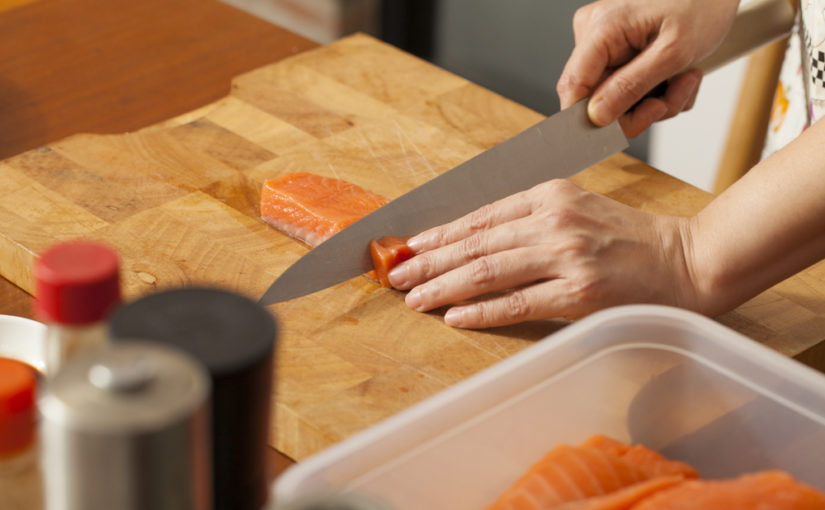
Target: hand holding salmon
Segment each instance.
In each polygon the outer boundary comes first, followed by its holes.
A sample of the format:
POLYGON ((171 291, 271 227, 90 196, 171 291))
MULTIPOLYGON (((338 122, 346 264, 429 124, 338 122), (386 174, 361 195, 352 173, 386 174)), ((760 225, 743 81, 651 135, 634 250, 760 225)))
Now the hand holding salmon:
POLYGON ((686 243, 681 237, 688 219, 651 215, 585 190, 566 180, 553 180, 504 199, 453 222, 424 232, 411 238, 407 243, 416 255, 389 272, 389 281, 396 288, 410 291, 406 298, 407 304, 420 312, 481 296, 485 298, 470 303, 454 306, 447 311, 445 321, 450 325, 468 328, 490 327, 549 317, 579 318, 604 307, 637 302, 654 302, 694 308, 696 298, 685 251, 686 243))

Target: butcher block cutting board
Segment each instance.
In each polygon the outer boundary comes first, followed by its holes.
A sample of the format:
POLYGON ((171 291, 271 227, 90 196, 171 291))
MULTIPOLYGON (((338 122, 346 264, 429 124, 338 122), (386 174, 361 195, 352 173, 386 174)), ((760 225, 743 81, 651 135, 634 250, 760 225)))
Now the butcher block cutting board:
MULTIPOLYGON (((355 35, 235 78, 229 97, 195 111, 136 132, 116 135, 77 135, 0 162, 0 266, 3 276, 32 293, 31 267, 37 254, 56 242, 80 238, 101 240, 117 249, 122 259, 122 282, 128 299, 164 288, 201 284, 221 286, 256 299, 277 276, 307 251, 307 247, 273 230, 258 218, 259 189, 265 180, 287 172, 304 171, 341 178, 388 196, 397 196, 536 123, 543 116, 368 36, 355 35)), ((360 276, 322 292, 270 307, 279 322, 277 376, 271 444, 298 461, 508 356, 565 325, 560 321, 542 321, 484 331, 457 330, 443 325, 443 309, 422 315, 405 307, 402 294, 360 276)), ((717 320, 788 355, 814 358, 825 331, 825 266, 820 264, 768 291, 717 320)), ((646 211, 690 216, 707 204, 712 197, 621 153, 573 177, 580 185, 646 211)))

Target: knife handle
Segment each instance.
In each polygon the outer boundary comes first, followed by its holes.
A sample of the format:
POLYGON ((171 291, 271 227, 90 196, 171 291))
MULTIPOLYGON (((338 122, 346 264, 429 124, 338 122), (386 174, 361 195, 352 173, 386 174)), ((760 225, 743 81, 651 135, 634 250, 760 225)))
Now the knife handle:
POLYGON ((796 0, 752 0, 741 3, 731 28, 725 38, 716 50, 696 66, 706 74, 762 46, 788 35, 793 26, 798 6, 796 0))
MULTIPOLYGON (((795 0, 749 0, 740 5, 733 23, 727 35, 713 53, 697 64, 696 68, 701 69, 705 75, 758 48, 788 35, 793 27, 798 4, 795 0)), ((662 98, 667 90, 668 81, 659 84, 630 108, 635 109, 641 102, 650 97, 662 98)))

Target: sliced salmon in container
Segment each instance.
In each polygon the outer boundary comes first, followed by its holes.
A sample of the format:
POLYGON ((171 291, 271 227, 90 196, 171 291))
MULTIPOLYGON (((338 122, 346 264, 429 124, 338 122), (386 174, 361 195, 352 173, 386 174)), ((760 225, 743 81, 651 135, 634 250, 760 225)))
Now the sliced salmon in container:
POLYGON ((541 509, 536 500, 546 497, 550 508, 565 510, 633 510, 694 508, 736 510, 750 508, 747 493, 760 494, 778 510, 825 510, 821 497, 825 489, 825 376, 703 316, 683 310, 655 305, 629 305, 601 311, 570 325, 478 373, 292 466, 273 485, 275 503, 284 503, 307 494, 332 490, 366 494, 399 510, 437 509, 477 510, 489 507, 514 487, 512 495, 520 503, 499 508, 541 509), (602 452, 580 459, 581 448, 602 452), (561 458, 561 466, 549 467, 555 457, 561 458), (644 475, 633 484, 630 472, 644 475), (769 498, 786 496, 782 504, 769 498), (553 491, 566 495, 554 500, 553 491), (579 499, 568 500, 577 491, 579 499))

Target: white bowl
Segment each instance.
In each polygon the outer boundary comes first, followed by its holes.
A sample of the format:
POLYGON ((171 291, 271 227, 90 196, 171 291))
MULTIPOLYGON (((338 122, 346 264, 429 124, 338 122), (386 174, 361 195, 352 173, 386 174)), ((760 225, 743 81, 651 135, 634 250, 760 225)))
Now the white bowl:
POLYGON ((17 316, 5 315, 0 315, 0 357, 12 358, 26 363, 32 366, 42 373, 45 369, 45 344, 46 326, 42 323, 29 319, 17 316))

